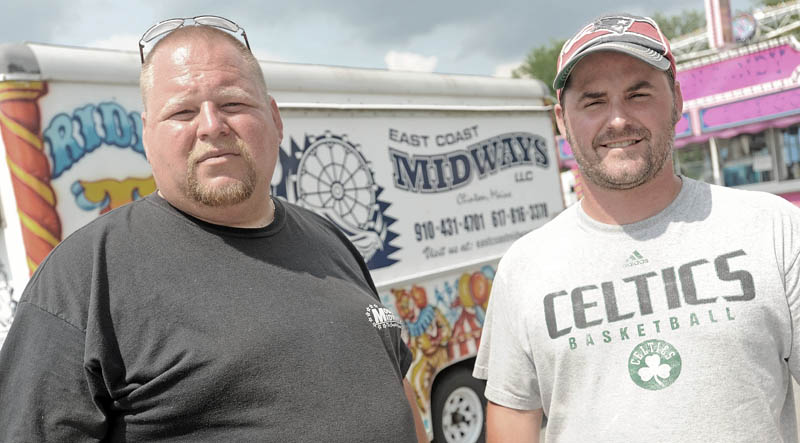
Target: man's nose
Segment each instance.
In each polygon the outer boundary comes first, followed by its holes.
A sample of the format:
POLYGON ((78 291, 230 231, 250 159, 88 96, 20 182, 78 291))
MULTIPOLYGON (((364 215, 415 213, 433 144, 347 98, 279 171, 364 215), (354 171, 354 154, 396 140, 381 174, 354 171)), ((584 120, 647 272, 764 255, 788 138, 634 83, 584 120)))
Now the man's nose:
POLYGON ((222 113, 218 107, 212 103, 206 102, 201 105, 199 115, 198 134, 198 138, 202 139, 211 138, 227 135, 229 131, 229 128, 222 113))
POLYGON ((612 103, 610 107, 610 112, 608 126, 614 129, 621 130, 631 123, 631 114, 625 104, 618 101, 612 103))

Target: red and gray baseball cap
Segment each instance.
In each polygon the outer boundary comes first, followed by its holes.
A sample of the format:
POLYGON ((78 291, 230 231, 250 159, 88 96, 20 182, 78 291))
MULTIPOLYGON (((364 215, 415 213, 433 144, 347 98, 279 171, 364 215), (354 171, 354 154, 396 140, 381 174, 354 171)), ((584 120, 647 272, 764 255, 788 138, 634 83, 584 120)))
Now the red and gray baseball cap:
POLYGON ((583 28, 572 38, 564 43, 558 59, 557 72, 553 86, 560 102, 561 93, 571 73, 579 61, 588 54, 600 51, 614 51, 629 55, 649 64, 655 68, 664 71, 671 70, 674 78, 676 71, 675 61, 671 52, 669 42, 653 19, 649 18, 625 14, 613 14, 599 17, 583 28))

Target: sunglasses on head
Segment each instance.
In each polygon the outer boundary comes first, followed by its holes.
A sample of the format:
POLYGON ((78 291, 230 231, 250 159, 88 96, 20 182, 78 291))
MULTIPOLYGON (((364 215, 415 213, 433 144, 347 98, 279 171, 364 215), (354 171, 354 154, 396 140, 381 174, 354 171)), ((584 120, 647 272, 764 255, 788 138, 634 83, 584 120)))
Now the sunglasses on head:
POLYGON ((144 53, 144 48, 146 44, 174 30, 187 25, 187 20, 189 25, 198 25, 215 27, 235 34, 241 31, 244 42, 248 50, 251 50, 246 33, 239 25, 232 21, 222 17, 210 15, 205 15, 189 18, 175 18, 169 19, 159 22, 148 29, 143 35, 139 42, 140 57, 143 65, 145 60, 144 53))

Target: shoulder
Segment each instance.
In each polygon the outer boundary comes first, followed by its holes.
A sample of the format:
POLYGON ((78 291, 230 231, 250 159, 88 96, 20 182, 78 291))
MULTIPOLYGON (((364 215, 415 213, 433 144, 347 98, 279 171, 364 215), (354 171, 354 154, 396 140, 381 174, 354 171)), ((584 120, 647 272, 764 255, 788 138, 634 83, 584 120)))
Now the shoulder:
POLYGON ((302 229, 305 236, 315 236, 328 237, 333 236, 342 239, 347 239, 338 227, 328 218, 308 209, 281 199, 276 199, 277 204, 285 211, 286 223, 292 227, 302 229))
POLYGON ((360 261, 361 255, 344 232, 334 221, 338 215, 334 212, 321 215, 311 210, 282 199, 276 199, 277 204, 286 214, 285 222, 290 231, 296 232, 308 242, 312 242, 317 250, 343 247, 347 249, 347 254, 356 256, 360 261))
POLYGON ((704 183, 696 181, 697 193, 706 193, 710 196, 714 209, 729 209, 740 213, 745 213, 749 211, 762 214, 765 210, 769 213, 778 213, 792 216, 796 216, 800 215, 800 209, 795 205, 784 198, 774 194, 766 192, 733 188, 704 183))
POLYGON ((324 219, 316 213, 308 209, 294 203, 289 202, 281 198, 274 198, 275 203, 280 209, 284 210, 288 221, 292 221, 299 222, 319 224, 324 223, 324 219))
POLYGON ((119 235, 126 235, 140 217, 149 217, 158 210, 148 202, 148 197, 129 203, 99 216, 76 230, 63 239, 53 250, 46 261, 51 261, 62 255, 67 255, 77 250, 90 249, 110 236, 119 235))
POLYGON ((330 217, 336 217, 335 213, 331 212, 326 216, 321 215, 300 206, 281 199, 275 199, 276 205, 285 212, 285 224, 290 235, 295 235, 302 238, 304 243, 312 246, 316 254, 324 254, 324 262, 334 266, 346 275, 353 281, 366 284, 373 296, 377 298, 377 291, 367 266, 362 255, 348 237, 330 217))
POLYGON ((114 234, 116 230, 128 228, 135 223, 136 219, 143 216, 149 217, 153 213, 157 212, 157 208, 153 204, 149 202, 150 196, 127 204, 100 215, 74 231, 62 240, 54 249, 51 255, 55 254, 59 251, 63 250, 67 250, 89 244, 95 239, 114 234))
POLYGON ((89 297, 95 286, 104 284, 102 274, 106 268, 105 263, 107 259, 109 246, 122 242, 135 243, 135 239, 131 237, 131 227, 142 212, 151 212, 153 208, 147 202, 140 200, 115 209, 102 215, 76 230, 61 241, 38 266, 22 295, 22 300, 38 307, 81 329, 85 329, 85 313, 88 309, 89 297))

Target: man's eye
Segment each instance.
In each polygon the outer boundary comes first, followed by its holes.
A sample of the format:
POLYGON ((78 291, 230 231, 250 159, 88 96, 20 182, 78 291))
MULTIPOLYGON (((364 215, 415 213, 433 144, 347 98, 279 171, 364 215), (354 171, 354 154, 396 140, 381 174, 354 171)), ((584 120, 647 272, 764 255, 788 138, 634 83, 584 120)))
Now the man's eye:
POLYGON ((228 103, 222 106, 225 111, 231 112, 234 112, 243 108, 245 104, 236 102, 231 102, 233 103, 228 103))
POLYGON ((645 93, 635 93, 631 95, 631 98, 645 98, 649 96, 649 94, 645 93))
POLYGON ((188 109, 183 109, 185 110, 180 110, 175 112, 171 114, 170 118, 174 119, 183 120, 191 118, 194 113, 193 111, 188 109))

